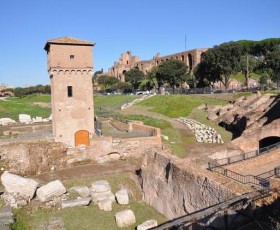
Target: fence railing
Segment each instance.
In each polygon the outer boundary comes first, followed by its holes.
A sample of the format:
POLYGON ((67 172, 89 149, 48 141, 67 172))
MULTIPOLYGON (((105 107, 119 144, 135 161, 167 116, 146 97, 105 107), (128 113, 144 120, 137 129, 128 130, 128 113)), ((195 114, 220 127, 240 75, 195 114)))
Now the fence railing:
POLYGON ((261 174, 255 176, 253 175, 243 175, 241 174, 225 168, 220 165, 217 165, 213 166, 214 162, 209 162, 208 165, 208 169, 213 172, 215 172, 222 175, 239 182, 243 184, 248 184, 257 186, 261 189, 259 190, 265 191, 269 190, 270 186, 270 178, 276 176, 274 177, 279 177, 280 175, 280 166, 275 168, 274 169, 261 174))
POLYGON ((231 157, 218 159, 213 160, 209 161, 212 162, 212 167, 219 166, 223 166, 241 161, 256 157, 270 152, 273 150, 278 149, 280 146, 280 142, 277 143, 263 148, 257 150, 237 155, 231 157))

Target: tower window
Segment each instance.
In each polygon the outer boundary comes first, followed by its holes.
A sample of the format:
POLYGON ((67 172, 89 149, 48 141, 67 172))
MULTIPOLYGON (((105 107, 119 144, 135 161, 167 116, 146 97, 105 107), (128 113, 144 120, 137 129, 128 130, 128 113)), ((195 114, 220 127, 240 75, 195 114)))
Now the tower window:
POLYGON ((74 59, 74 55, 70 55, 70 59, 74 59))
POLYGON ((68 97, 72 97, 73 95, 73 91, 72 86, 67 86, 67 91, 68 97))

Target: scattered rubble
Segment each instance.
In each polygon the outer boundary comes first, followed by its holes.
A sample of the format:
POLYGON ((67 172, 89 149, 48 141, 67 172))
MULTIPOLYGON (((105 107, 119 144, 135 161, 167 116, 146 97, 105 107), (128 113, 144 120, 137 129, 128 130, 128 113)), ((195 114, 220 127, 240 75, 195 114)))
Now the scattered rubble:
POLYGON ((218 134, 216 130, 214 128, 210 127, 192 119, 188 118, 181 117, 176 120, 188 126, 195 134, 196 141, 200 143, 204 142, 205 143, 224 143, 222 139, 220 134, 218 134))

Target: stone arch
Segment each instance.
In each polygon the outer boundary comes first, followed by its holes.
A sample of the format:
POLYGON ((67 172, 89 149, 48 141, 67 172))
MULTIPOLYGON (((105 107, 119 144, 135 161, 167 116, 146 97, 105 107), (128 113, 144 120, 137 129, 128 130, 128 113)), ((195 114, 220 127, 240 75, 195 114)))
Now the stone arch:
POLYGON ((278 136, 269 136, 267 137, 266 137, 262 139, 259 140, 259 149, 264 148, 266 147, 277 143, 280 142, 280 137, 278 136))
POLYGON ((205 57, 205 52, 202 52, 200 56, 200 61, 202 61, 205 57))
POLYGON ((75 146, 85 145, 88 146, 90 144, 89 139, 89 132, 86 130, 80 130, 76 132, 74 136, 75 136, 75 146))
POLYGON ((188 60, 189 70, 192 70, 193 68, 193 59, 192 54, 188 54, 188 60))
POLYGON ((181 55, 181 59, 184 63, 185 59, 185 56, 183 55, 181 55))

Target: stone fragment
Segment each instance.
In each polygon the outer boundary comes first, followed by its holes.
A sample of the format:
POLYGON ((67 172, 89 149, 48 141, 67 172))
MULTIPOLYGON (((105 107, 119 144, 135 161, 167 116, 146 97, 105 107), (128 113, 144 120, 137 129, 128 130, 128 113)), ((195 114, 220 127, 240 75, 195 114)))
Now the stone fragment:
POLYGON ((38 184, 35 180, 30 179, 19 176, 6 171, 2 174, 1 179, 1 181, 5 189, 8 193, 17 193, 24 197, 33 198, 35 192, 37 188, 38 184))
POLYGON ((111 188, 109 184, 106 180, 101 180, 93 182, 91 188, 91 192, 98 192, 98 193, 111 191, 111 188))
POLYGON ((20 123, 27 123, 27 124, 31 122, 32 120, 30 115, 26 114, 19 114, 19 119, 20 123))
POLYGON ((65 193, 66 192, 66 188, 63 185, 59 180, 55 180, 39 188, 36 193, 40 201, 43 202, 49 201, 53 199, 55 197, 57 197, 65 193))
POLYGON ((119 160, 120 158, 120 154, 118 153, 113 153, 109 154, 110 161, 111 160, 119 160))
POLYGON ((134 214, 132 210, 122 210, 124 211, 117 212, 115 215, 115 219, 118 227, 126 227, 131 226, 131 225, 136 223, 136 219, 134 214))
POLYGON ((112 200, 108 198, 106 199, 104 199, 98 202, 98 206, 100 210, 107 211, 112 211, 112 200))
POLYGON ((128 191, 126 189, 122 189, 118 191, 115 194, 117 202, 122 205, 127 205, 129 202, 129 198, 128 191))
POLYGON ((111 159, 110 158, 108 155, 103 155, 105 156, 101 156, 97 158, 97 163, 100 164, 107 162, 111 159))
POLYGON ((154 219, 150 219, 152 220, 148 220, 137 226, 137 230, 146 230, 157 226, 158 225, 156 220, 154 219))
POLYGON ((98 193, 95 192, 91 194, 92 198, 94 203, 98 203, 99 202, 106 199, 110 199, 112 202, 115 201, 115 197, 113 193, 110 191, 106 192, 98 193))
POLYGON ((85 198, 89 196, 90 195, 90 191, 88 187, 86 186, 74 186, 76 187, 72 187, 70 190, 70 191, 72 190, 76 191, 79 195, 80 196, 83 198, 85 198))
POLYGON ((16 121, 9 118, 1 118, 0 121, 0 126, 6 126, 12 124, 16 124, 16 121))
POLYGON ((65 208, 69 208, 79 206, 85 206, 89 205, 89 204, 91 200, 91 198, 87 197, 89 198, 84 198, 72 200, 63 200, 61 204, 62 209, 65 208))

